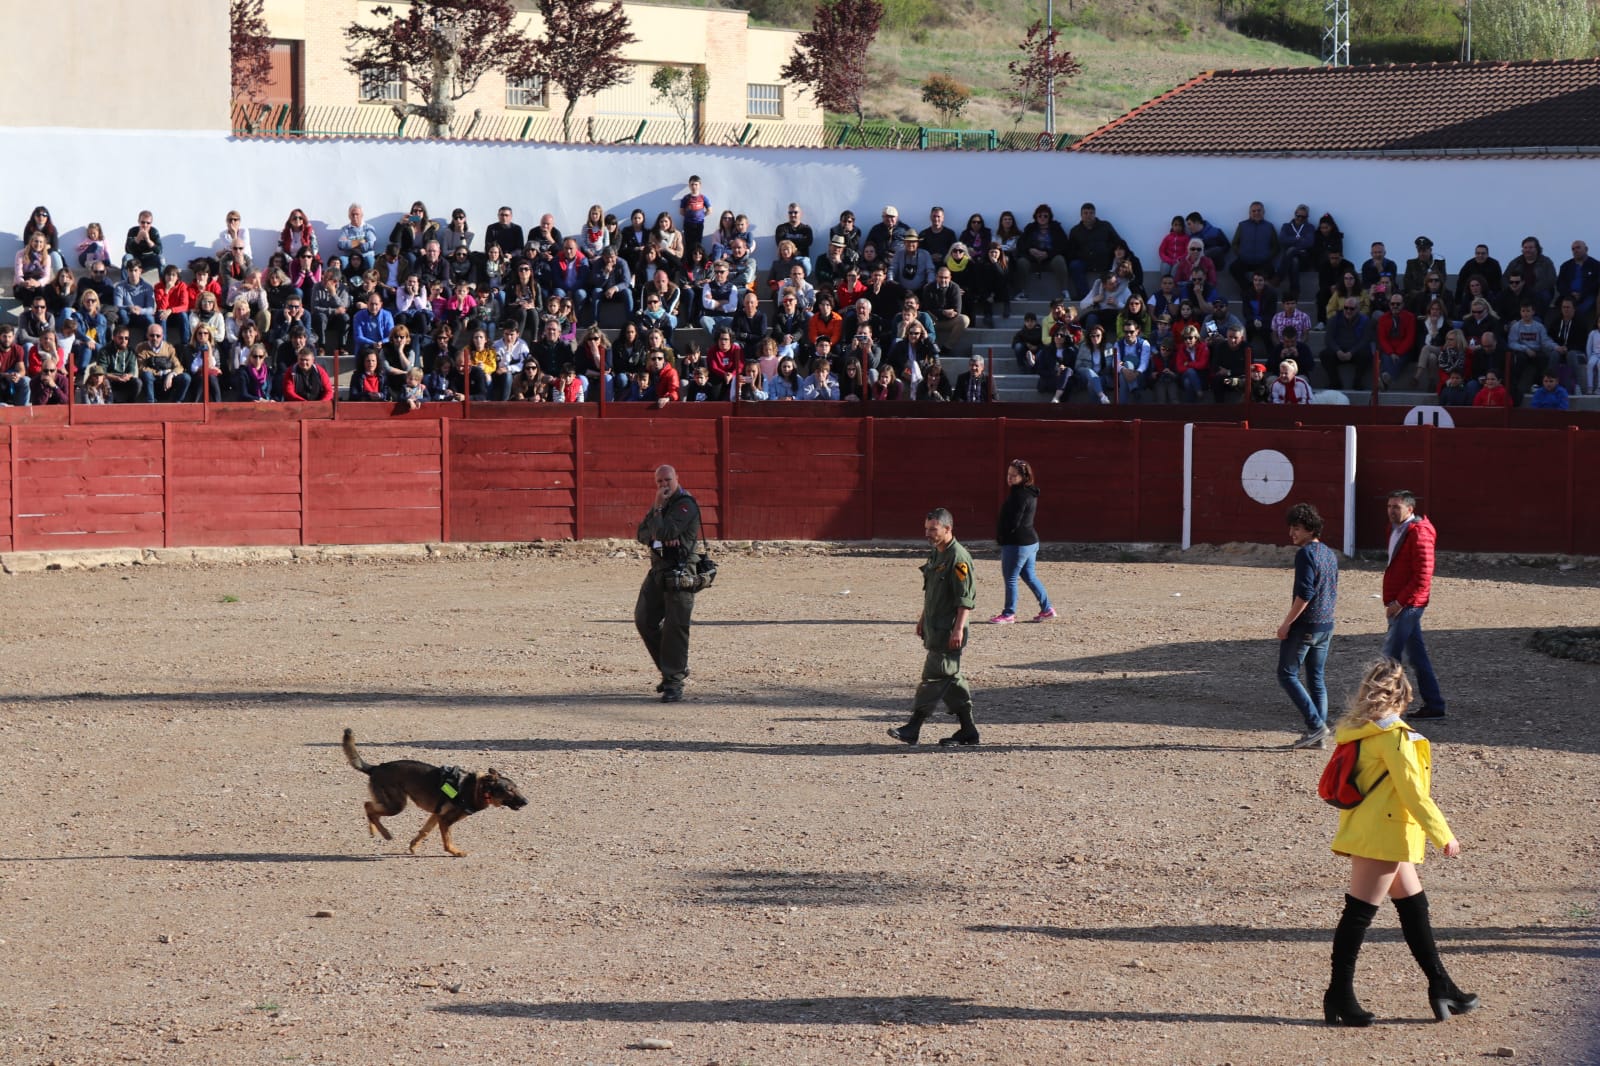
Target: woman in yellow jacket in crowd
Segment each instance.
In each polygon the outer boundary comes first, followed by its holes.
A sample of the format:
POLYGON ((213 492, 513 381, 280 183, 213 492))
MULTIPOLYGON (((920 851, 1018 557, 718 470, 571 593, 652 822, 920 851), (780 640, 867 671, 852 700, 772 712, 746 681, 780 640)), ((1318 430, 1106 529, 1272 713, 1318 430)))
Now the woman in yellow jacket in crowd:
POLYGON ((1331 850, 1351 859, 1350 883, 1342 915, 1333 938, 1331 982, 1324 996, 1324 1018, 1329 1025, 1369 1026, 1375 1017, 1360 1006, 1353 989, 1356 961, 1365 933, 1385 895, 1393 900, 1409 950, 1428 979, 1428 997, 1437 1020, 1477 1008, 1478 996, 1461 992, 1445 970, 1435 945, 1426 896, 1417 873, 1429 839, 1449 858, 1460 854, 1460 845, 1430 795, 1431 753, 1429 742, 1400 719, 1413 697, 1412 687, 1400 663, 1382 658, 1365 672, 1354 704, 1337 725, 1336 742, 1360 741, 1355 783, 1365 797, 1356 807, 1342 811, 1331 850))

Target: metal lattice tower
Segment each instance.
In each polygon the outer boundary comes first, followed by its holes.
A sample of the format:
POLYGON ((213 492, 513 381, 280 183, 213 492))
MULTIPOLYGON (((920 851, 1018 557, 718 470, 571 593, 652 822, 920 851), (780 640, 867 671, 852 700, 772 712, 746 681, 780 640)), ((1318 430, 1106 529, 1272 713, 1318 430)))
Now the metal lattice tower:
POLYGON ((1322 60, 1326 67, 1350 66, 1350 0, 1324 0, 1325 25, 1322 40, 1322 60))

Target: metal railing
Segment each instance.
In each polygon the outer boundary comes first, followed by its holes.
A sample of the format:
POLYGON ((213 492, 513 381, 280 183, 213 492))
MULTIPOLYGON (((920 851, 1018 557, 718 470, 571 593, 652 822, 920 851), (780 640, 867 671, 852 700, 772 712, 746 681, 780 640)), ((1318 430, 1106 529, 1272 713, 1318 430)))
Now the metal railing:
MULTIPOLYGON (((701 123, 698 140, 685 136, 684 124, 677 118, 594 116, 574 120, 571 142, 589 144, 709 145, 714 146, 872 148, 906 150, 988 151, 1063 150, 1077 139, 1071 135, 1052 136, 1034 131, 964 130, 883 123, 858 124, 834 120, 813 124, 759 120, 701 123)), ((289 105, 235 104, 232 113, 232 132, 239 137, 430 139, 429 123, 419 118, 397 116, 385 106, 322 106, 295 108, 289 105)), ((502 112, 487 114, 464 109, 451 121, 451 140, 565 143, 559 114, 502 112)))

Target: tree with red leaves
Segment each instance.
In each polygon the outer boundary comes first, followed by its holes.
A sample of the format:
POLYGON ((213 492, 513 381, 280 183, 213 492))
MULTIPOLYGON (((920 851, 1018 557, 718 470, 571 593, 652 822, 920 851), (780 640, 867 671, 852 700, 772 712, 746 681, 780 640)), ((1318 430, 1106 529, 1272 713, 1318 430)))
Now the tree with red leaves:
POLYGON ((230 30, 232 94, 236 102, 252 102, 258 99, 270 76, 271 37, 264 16, 264 0, 230 0, 230 30))
POLYGON ((628 82, 632 75, 632 65, 619 54, 624 47, 637 41, 620 0, 613 0, 609 5, 593 6, 600 0, 538 0, 538 8, 545 27, 545 35, 536 42, 535 73, 561 89, 566 101, 562 122, 564 140, 571 141, 571 120, 578 100, 612 86, 628 82))
POLYGON ((386 21, 375 25, 352 24, 343 31, 355 54, 344 61, 357 76, 395 78, 424 102, 400 101, 392 104, 396 117, 419 116, 427 121, 433 137, 449 137, 456 110, 455 102, 472 92, 483 75, 492 70, 514 79, 536 76, 538 57, 533 41, 514 23, 517 13, 513 0, 413 0, 405 15, 386 5, 373 8, 372 16, 386 21))
POLYGON ((1059 49, 1059 31, 1053 26, 1046 30, 1042 21, 1033 22, 1019 47, 1023 54, 1023 59, 1010 62, 1007 68, 1012 77, 1012 87, 1007 97, 1019 108, 1015 124, 1019 125, 1028 112, 1037 109, 1049 91, 1052 79, 1065 80, 1081 72, 1082 66, 1069 51, 1059 49))
POLYGON ((884 5, 877 0, 822 0, 815 9, 811 30, 800 34, 793 53, 780 72, 780 77, 809 91, 820 106, 830 111, 855 113, 859 127, 864 122, 862 98, 868 82, 869 49, 875 38, 884 13, 884 5))

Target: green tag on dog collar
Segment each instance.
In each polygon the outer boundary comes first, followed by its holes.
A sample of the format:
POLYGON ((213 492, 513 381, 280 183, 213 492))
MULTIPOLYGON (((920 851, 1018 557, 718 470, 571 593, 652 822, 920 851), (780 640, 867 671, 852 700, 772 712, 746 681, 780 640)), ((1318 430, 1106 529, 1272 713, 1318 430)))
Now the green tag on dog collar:
POLYGON ((440 787, 442 792, 449 798, 454 799, 458 797, 458 792, 456 788, 448 782, 443 782, 440 787))

